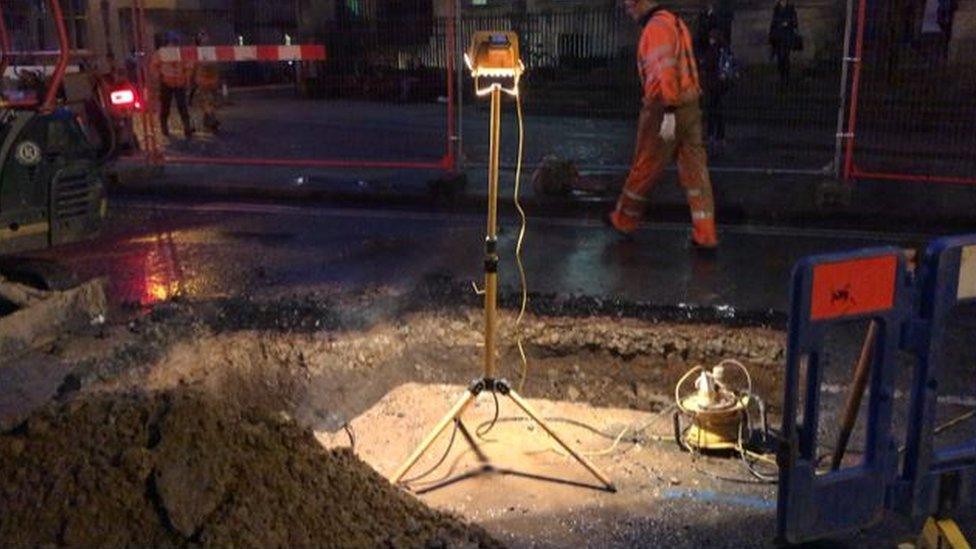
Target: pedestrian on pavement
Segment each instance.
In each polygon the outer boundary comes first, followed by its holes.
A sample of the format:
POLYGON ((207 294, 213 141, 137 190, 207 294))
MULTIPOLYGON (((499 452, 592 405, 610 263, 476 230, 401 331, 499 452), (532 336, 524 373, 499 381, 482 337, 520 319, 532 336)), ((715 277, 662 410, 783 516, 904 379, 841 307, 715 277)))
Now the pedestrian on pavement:
POLYGON ((169 137, 169 120, 172 103, 175 101, 183 126, 184 133, 187 139, 192 138, 194 131, 190 117, 187 101, 187 90, 193 70, 193 62, 183 61, 180 54, 170 56, 171 48, 178 48, 180 44, 179 34, 174 31, 168 31, 165 36, 164 45, 168 53, 165 59, 162 50, 158 50, 153 54, 150 66, 152 76, 159 84, 160 116, 161 129, 164 136, 169 137))
POLYGON ((798 32, 798 19, 796 10, 791 0, 777 0, 773 10, 769 31, 769 43, 771 47, 771 55, 776 60, 779 77, 780 88, 784 89, 789 84, 791 68, 791 58, 792 52, 802 49, 802 39, 798 32))
MULTIPOLYGON (((199 99, 201 111, 203 116, 203 126, 213 133, 218 133, 221 124, 216 115, 216 101, 220 80, 219 66, 216 62, 208 61, 196 63, 193 77, 194 95, 199 99)), ((198 47, 210 46, 210 38, 206 30, 202 30, 197 34, 196 41, 198 47)))
POLYGON ((709 0, 703 9, 699 12, 696 25, 695 44, 695 53, 700 57, 707 49, 709 44, 709 40, 713 30, 719 30, 722 34, 723 39, 726 44, 731 44, 732 22, 734 18, 732 11, 727 5, 723 4, 717 7, 714 0, 709 0))
POLYGON ((943 34, 943 55, 948 56, 950 45, 953 39, 953 25, 956 13, 959 7, 959 0, 938 0, 937 10, 936 15, 937 23, 943 34))
POLYGON ((701 93, 697 63, 693 51, 691 34, 683 21, 673 13, 663 8, 655 0, 623 0, 624 7, 630 16, 643 27, 637 50, 638 67, 643 87, 642 107, 639 118, 635 154, 631 169, 615 209, 607 214, 606 222, 620 233, 627 236, 635 231, 648 205, 648 196, 669 163, 676 159, 680 183, 685 189, 693 223, 692 242, 697 248, 712 249, 717 246, 713 196, 702 133, 702 115, 699 104, 701 93))
POLYGON ((411 55, 407 60, 404 68, 399 71, 399 89, 400 87, 399 101, 403 103, 409 102, 414 98, 415 92, 415 88, 420 84, 423 71, 423 64, 417 56, 411 55))
POLYGON ((703 9, 699 12, 696 23, 695 44, 695 53, 700 56, 706 51, 712 31, 719 28, 718 14, 715 9, 714 1, 709 1, 703 9))
POLYGON ((719 152, 724 148, 726 133, 723 103, 723 99, 730 90, 738 73, 737 64, 728 45, 724 40, 723 33, 717 29, 713 29, 709 37, 708 45, 701 59, 701 80, 704 99, 705 123, 708 145, 711 152, 719 152))

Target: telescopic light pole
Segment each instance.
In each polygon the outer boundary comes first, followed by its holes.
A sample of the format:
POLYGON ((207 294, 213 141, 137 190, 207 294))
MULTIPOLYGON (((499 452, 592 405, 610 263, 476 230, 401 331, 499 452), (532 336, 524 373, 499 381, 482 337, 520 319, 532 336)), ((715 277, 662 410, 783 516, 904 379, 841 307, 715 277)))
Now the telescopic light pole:
POLYGON ((518 55, 518 39, 516 33, 480 32, 473 35, 471 51, 465 58, 475 80, 477 97, 490 97, 490 137, 488 176, 488 206, 484 264, 485 277, 484 298, 484 375, 473 382, 465 393, 440 421, 390 479, 394 484, 399 483, 445 429, 454 423, 478 456, 485 456, 462 421, 463 414, 479 395, 484 391, 508 397, 564 450, 601 482, 608 491, 616 491, 612 481, 583 455, 570 446, 505 380, 497 378, 497 293, 499 258, 497 249, 499 168, 501 125, 501 102, 503 93, 517 97, 519 92, 518 86, 524 67, 518 55), (514 83, 509 88, 502 85, 506 78, 514 83), (480 85, 482 77, 490 82, 485 88, 480 85))

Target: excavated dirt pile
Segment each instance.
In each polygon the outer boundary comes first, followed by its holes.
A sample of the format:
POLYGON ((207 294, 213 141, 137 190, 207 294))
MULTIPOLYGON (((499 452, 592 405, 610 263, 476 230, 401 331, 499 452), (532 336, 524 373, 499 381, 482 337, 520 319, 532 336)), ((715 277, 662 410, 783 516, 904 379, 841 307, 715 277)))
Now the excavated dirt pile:
POLYGON ((194 392, 181 390, 147 395, 100 394, 43 409, 15 429, 0 436, 0 537, 5 545, 140 546, 282 546, 405 547, 498 546, 483 530, 431 509, 395 488, 348 451, 325 451, 310 433, 285 416, 253 409, 248 411, 194 392))

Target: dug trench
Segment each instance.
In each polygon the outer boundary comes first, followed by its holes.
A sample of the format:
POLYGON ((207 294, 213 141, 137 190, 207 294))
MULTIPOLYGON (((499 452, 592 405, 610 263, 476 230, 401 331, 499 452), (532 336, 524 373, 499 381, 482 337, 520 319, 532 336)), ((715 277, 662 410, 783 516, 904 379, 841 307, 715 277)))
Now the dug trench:
MULTIPOLYGON (((368 528, 352 530, 358 537, 337 541, 342 545, 407 545, 528 544, 593 543, 608 536, 626 545, 648 525, 633 503, 684 486, 711 485, 715 479, 691 480, 677 462, 689 459, 675 449, 646 449, 647 456, 628 459, 649 441, 628 438, 603 466, 609 466, 625 486, 619 498, 600 502, 606 529, 572 526, 583 510, 542 504, 540 512, 557 518, 545 528, 530 520, 527 505, 471 504, 485 486, 421 496, 425 502, 449 514, 431 511, 391 486, 343 447, 358 437, 357 453, 385 477, 429 426, 423 418, 437 416, 482 368, 482 312, 458 292, 424 288, 404 294, 382 289, 355 295, 315 295, 223 300, 204 303, 169 302, 123 323, 62 342, 48 350, 70 369, 51 407, 6 418, 7 431, 0 449, 19 484, 6 480, 4 532, 18 529, 17 499, 9 494, 51 488, 39 480, 45 469, 67 467, 75 474, 71 491, 52 497, 92 498, 92 488, 107 486, 85 478, 86 462, 137 480, 106 487, 116 504, 133 498, 151 503, 144 519, 157 525, 155 542, 181 544, 324 542, 329 538, 227 538, 245 502, 252 519, 282 533, 307 516, 268 502, 290 497, 331 513, 316 492, 335 490, 333 484, 307 481, 309 475, 336 470, 370 488, 366 505, 393 510, 377 523, 387 538, 368 528), (257 502, 241 495, 247 487, 225 480, 242 474, 242 452, 253 452, 253 445, 276 451, 286 450, 317 466, 306 469, 277 454, 253 470, 277 479, 269 469, 282 466, 289 481, 266 483, 270 499, 257 502), (183 499, 168 497, 158 481, 175 476, 185 484, 203 484, 208 490, 183 499), (150 417, 174 407, 187 413, 167 414, 165 422, 145 420, 128 436, 122 416, 150 417), (409 415, 411 433, 380 434, 409 415), (50 430, 67 429, 62 447, 51 446, 50 430), (203 459, 204 448, 219 448, 217 461, 203 459), (97 444, 76 440, 86 432, 97 444), (464 526, 463 518, 489 529, 464 526), (311 484, 295 494, 295 482, 311 484), (136 438, 148 442, 126 450, 136 438), (68 456, 59 461, 48 454, 60 452, 68 456), (315 440, 332 450, 309 447, 315 440)), ((612 314, 618 305, 542 300, 519 328, 529 362, 523 394, 549 413, 601 420, 600 410, 617 410, 614 420, 588 425, 603 446, 613 437, 604 432, 623 423, 667 412, 677 379, 690 367, 732 358, 742 361, 754 375, 755 391, 777 406, 785 341, 781 331, 734 322, 697 324, 661 321, 644 314, 612 314)), ((140 538, 102 538, 77 531, 79 517, 62 506, 52 510, 53 538, 30 538, 52 543, 129 542, 140 538)), ((522 375, 516 342, 515 312, 510 306, 501 314, 501 373, 517 386, 522 375)), ((703 541, 668 522, 675 543, 703 541)), ((547 488, 526 484, 506 488, 546 493, 547 488)), ((490 401, 478 405, 483 419, 492 415, 490 401)), ((770 491, 757 489, 750 493, 768 502, 770 491)), ((656 426, 659 436, 667 435, 669 421, 656 426)), ((718 462, 717 472, 740 471, 718 462)), ((308 528, 329 529, 311 519, 308 528)), ((585 430, 572 435, 582 443, 585 430)), ((98 499, 96 507, 112 506, 98 499)))

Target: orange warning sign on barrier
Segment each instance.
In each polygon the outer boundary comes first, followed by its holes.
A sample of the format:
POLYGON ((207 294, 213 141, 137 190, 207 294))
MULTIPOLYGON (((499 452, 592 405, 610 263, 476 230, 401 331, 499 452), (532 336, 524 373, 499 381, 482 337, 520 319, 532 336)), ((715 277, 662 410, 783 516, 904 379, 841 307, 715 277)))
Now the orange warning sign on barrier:
POLYGON ((823 320, 883 311, 890 309, 894 306, 894 302, 897 266, 897 257, 893 255, 879 257, 853 260, 814 266, 811 305, 811 320, 823 320))

